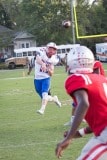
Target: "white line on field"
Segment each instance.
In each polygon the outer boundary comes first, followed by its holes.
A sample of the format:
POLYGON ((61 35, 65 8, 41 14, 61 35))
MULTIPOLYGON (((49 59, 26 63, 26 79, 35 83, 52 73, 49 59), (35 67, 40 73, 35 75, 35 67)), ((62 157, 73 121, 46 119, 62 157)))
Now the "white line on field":
MULTIPOLYGON (((0 80, 10 80, 23 79, 27 79, 34 78, 34 76, 24 76, 22 77, 15 77, 11 78, 13 77, 9 78, 5 78, 1 79, 0 80)), ((60 75, 62 74, 54 74, 55 76, 60 75)))
MULTIPOLYGON (((34 78, 34 76, 22 76, 24 77, 19 77, 7 78, 0 79, 1 80, 10 80, 23 79, 27 79, 34 78)), ((54 74, 54 76, 57 76, 62 74, 64 73, 59 73, 61 74, 54 74)), ((107 71, 106 69, 105 71, 107 71)))
POLYGON ((33 76, 28 76, 30 77, 21 77, 9 78, 0 79, 1 80, 11 80, 22 79, 26 79, 33 78, 33 76))

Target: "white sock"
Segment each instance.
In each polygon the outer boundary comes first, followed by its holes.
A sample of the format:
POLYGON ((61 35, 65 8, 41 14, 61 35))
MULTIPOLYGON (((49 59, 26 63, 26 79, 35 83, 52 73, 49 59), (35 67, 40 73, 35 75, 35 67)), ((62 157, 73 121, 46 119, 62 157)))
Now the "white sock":
POLYGON ((44 112, 48 101, 46 100, 48 99, 42 99, 42 103, 40 111, 41 110, 44 112))
POLYGON ((40 110, 44 112, 46 107, 46 105, 42 105, 40 109, 40 110))
POLYGON ((52 96, 48 95, 48 101, 50 101, 50 102, 54 100, 54 98, 52 96))

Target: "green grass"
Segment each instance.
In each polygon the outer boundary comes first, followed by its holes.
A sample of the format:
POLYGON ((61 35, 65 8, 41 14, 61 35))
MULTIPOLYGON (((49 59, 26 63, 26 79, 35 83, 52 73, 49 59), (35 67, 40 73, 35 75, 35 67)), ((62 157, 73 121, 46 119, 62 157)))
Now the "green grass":
MULTIPOLYGON (((63 138, 63 132, 69 128, 64 126, 64 122, 65 124, 70 118, 71 109, 70 102, 70 97, 66 93, 64 87, 64 83, 67 76, 65 72, 64 67, 55 67, 55 73, 52 79, 52 85, 51 89, 53 94, 58 96, 61 101, 63 105, 60 109, 53 103, 49 103, 43 116, 36 114, 36 110, 40 108, 41 102, 39 96, 35 92, 33 84, 33 71, 30 76, 26 75, 28 69, 4 70, 0 70, 0 160, 56 160, 55 151, 56 144, 63 138)), ((74 140, 67 150, 64 152, 62 160, 76 160, 76 159, 80 153, 82 148, 89 138, 89 136, 84 136, 86 137, 76 140, 74 140)), ((103 66, 107 69, 107 63, 103 66)), ((82 127, 86 124, 82 123, 82 127)))

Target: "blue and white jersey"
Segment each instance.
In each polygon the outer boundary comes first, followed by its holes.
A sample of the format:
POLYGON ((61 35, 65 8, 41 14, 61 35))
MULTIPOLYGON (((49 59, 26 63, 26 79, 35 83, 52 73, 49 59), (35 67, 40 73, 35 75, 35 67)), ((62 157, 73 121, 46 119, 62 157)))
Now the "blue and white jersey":
MULTIPOLYGON (((47 57, 46 52, 44 49, 43 52, 42 50, 39 54, 41 55, 39 55, 44 63, 46 63, 47 66, 51 64, 52 66, 53 64, 53 66, 57 64, 59 60, 58 59, 56 55, 54 55, 50 58, 47 57)), ((36 59, 35 62, 35 77, 33 78, 38 79, 42 79, 50 77, 50 76, 47 72, 43 72, 41 69, 41 65, 36 62, 36 59)))

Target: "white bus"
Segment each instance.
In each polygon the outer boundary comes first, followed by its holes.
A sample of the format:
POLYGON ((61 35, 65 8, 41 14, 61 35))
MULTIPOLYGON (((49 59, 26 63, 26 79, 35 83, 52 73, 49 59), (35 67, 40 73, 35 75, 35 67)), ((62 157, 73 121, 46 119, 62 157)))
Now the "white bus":
MULTIPOLYGON (((41 51, 39 50, 43 50, 46 48, 44 47, 31 47, 29 48, 15 49, 14 52, 17 58, 18 57, 30 57, 35 55, 35 53, 41 51)), ((64 45, 57 45, 58 51, 57 49, 57 54, 61 57, 59 58, 64 58, 65 57, 65 53, 66 55, 71 49, 80 45, 81 44, 68 44, 64 45)))
POLYGON ((96 46, 96 58, 101 61, 106 62, 107 62, 107 43, 97 43, 96 46))
POLYGON ((71 50, 76 47, 81 45, 79 44, 67 44, 65 45, 58 45, 57 48, 58 48, 57 53, 60 58, 64 58, 66 54, 68 54, 70 51, 71 50))
POLYGON ((24 66, 23 67, 28 65, 30 59, 35 56, 35 54, 38 50, 38 48, 36 47, 32 47, 28 48, 16 49, 14 51, 14 56, 10 58, 6 59, 5 63, 6 65, 9 69, 13 69, 20 66, 24 66))
POLYGON ((18 49, 14 49, 14 53, 15 57, 30 57, 34 56, 36 52, 41 50, 45 48, 43 47, 32 47, 28 48, 24 48, 18 49))
MULTIPOLYGON (((26 66, 28 62, 31 58, 35 56, 36 52, 39 52, 45 49, 47 47, 32 47, 28 48, 24 48, 18 49, 14 49, 14 57, 10 58, 6 60, 6 66, 11 69, 13 69, 17 67, 18 66, 26 66)), ((67 44, 65 45, 57 45, 58 51, 57 49, 57 54, 61 60, 62 59, 67 55, 65 54, 68 54, 71 49, 77 46, 79 46, 79 44, 67 44)))

